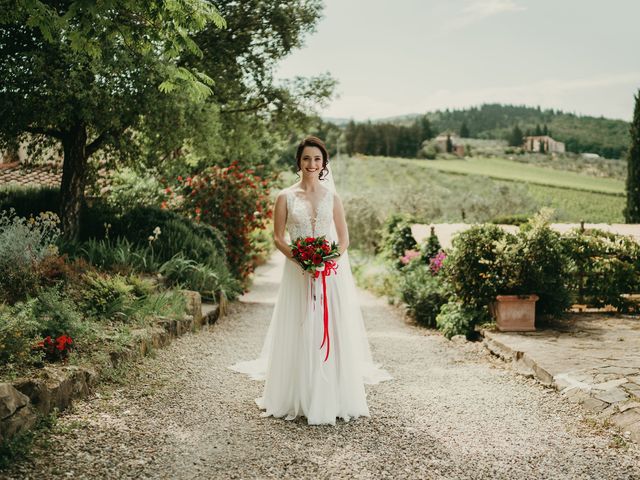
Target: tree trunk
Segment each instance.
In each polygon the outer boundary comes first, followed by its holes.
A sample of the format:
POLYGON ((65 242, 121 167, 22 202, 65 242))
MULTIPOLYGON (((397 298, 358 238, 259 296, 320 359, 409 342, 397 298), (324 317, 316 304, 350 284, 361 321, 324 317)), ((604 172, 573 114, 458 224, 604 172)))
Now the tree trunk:
POLYGON ((85 124, 76 124, 63 138, 64 157, 62 179, 60 193, 61 191, 60 217, 63 237, 67 240, 74 240, 78 238, 80 222, 80 211, 84 195, 87 167, 87 156, 86 152, 87 132, 85 124))

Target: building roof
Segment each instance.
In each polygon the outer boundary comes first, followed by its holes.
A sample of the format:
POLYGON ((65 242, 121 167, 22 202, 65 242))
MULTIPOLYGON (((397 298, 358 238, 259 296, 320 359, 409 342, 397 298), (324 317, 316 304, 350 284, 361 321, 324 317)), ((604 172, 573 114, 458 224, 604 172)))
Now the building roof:
POLYGON ((7 186, 11 184, 24 186, 29 185, 59 186, 61 182, 62 172, 60 166, 56 164, 36 165, 25 165, 18 162, 12 162, 14 163, 0 164, 0 187, 7 186))

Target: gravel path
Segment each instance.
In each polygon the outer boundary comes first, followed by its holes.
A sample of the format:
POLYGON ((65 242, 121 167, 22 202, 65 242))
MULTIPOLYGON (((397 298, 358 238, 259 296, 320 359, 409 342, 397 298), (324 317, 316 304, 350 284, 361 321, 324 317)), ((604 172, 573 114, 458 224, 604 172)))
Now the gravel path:
POLYGON ((640 479, 640 446, 623 442, 614 432, 598 426, 582 408, 566 402, 555 392, 513 372, 478 345, 450 343, 439 334, 407 324, 397 309, 363 291, 361 302, 374 355, 396 378, 367 388, 371 416, 332 426, 307 426, 303 418, 293 422, 261 417, 253 399, 261 394, 261 384, 225 368, 235 361, 252 357, 259 351, 272 310, 280 264, 272 261, 258 271, 255 288, 210 329, 183 336, 155 355, 144 359, 128 373, 129 386, 106 386, 62 415, 56 427, 34 451, 33 458, 13 466, 8 472, 0 473, 0 478, 153 478, 182 479, 203 478, 359 478, 544 479, 549 478, 640 479))

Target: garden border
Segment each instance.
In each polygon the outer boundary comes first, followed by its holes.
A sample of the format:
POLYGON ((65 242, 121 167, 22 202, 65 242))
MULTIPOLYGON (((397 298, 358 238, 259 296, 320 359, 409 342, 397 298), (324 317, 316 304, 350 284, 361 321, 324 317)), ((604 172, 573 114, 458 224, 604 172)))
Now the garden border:
POLYGON ((0 383, 0 442, 5 442, 33 428, 39 417, 50 415, 55 409, 62 411, 69 407, 75 399, 80 399, 90 394, 100 382, 100 368, 114 368, 147 355, 153 350, 166 346, 174 339, 188 332, 197 332, 205 325, 213 325, 220 316, 220 308, 218 304, 203 304, 199 293, 191 290, 180 290, 187 298, 186 312, 182 319, 172 319, 160 316, 155 318, 150 327, 132 330, 133 340, 122 350, 109 352, 109 365, 96 366, 92 368, 73 365, 46 365, 34 378, 25 377, 17 379, 12 382, 0 383))

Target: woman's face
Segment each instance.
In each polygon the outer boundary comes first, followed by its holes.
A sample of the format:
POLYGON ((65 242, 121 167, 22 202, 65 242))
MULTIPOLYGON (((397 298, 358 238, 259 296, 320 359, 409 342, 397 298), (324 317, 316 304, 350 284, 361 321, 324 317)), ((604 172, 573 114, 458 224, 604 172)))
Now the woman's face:
POLYGON ((302 153, 300 161, 300 167, 304 176, 318 176, 323 166, 323 159, 321 150, 317 147, 313 146, 305 146, 302 153))

